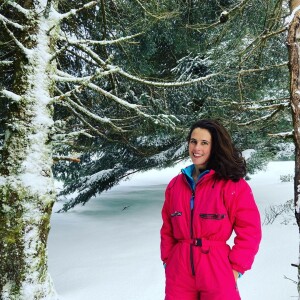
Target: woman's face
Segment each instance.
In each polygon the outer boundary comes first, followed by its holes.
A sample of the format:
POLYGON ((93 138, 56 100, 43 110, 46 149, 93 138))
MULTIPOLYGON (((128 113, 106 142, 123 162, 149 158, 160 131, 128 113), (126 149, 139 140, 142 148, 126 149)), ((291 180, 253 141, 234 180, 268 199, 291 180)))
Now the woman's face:
POLYGON ((208 162, 211 154, 212 142, 212 138, 210 133, 207 129, 199 128, 195 128, 192 132, 191 137, 189 141, 189 155, 193 163, 197 169, 205 169, 208 162))

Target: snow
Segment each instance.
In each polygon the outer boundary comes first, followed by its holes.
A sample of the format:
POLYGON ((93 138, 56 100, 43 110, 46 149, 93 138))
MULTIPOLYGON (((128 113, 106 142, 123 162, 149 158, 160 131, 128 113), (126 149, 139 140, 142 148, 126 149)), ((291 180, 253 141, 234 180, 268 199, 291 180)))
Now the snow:
POLYGON ((292 21, 295 15, 300 9, 300 5, 299 5, 295 7, 290 15, 285 18, 285 25, 288 26, 292 21))
MULTIPOLYGON (((174 167, 161 170, 154 170, 134 175, 128 180, 95 198, 83 207, 76 207, 67 213, 54 214, 51 221, 52 227, 49 238, 49 269, 60 300, 162 300, 164 296, 164 271, 160 258, 159 245, 160 241, 159 232, 161 225, 161 218, 160 213, 163 201, 165 187, 171 178, 179 173, 181 168, 191 163, 187 161, 181 163, 174 167)), ((239 289, 243 300, 281 300, 297 298, 297 291, 296 284, 291 281, 297 279, 297 269, 290 264, 298 264, 298 231, 293 218, 287 225, 281 224, 284 216, 279 216, 272 225, 263 225, 263 239, 257 256, 252 269, 244 274, 242 278, 238 280, 239 289)), ((279 161, 269 163, 265 170, 251 176, 249 183, 253 190, 263 221, 265 211, 271 205, 280 205, 293 198, 293 182, 281 182, 280 176, 294 174, 294 161, 279 161)), ((58 210, 63 203, 56 203, 54 210, 58 210)))

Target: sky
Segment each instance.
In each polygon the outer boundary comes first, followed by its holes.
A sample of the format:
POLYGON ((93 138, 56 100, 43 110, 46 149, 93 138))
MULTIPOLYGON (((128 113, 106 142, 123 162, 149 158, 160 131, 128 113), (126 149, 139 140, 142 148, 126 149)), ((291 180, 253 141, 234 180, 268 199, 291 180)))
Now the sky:
MULTIPOLYGON (((92 199, 84 206, 78 206, 66 213, 54 213, 51 222, 52 227, 49 238, 49 270, 60 300, 164 300, 164 270, 161 262, 159 245, 160 241, 159 231, 162 223, 160 214, 164 198, 164 190, 170 179, 178 174, 181 168, 190 163, 184 162, 174 167, 161 170, 154 170, 134 175, 128 180, 108 191, 92 199)), ((288 212, 277 217, 272 224, 263 224, 263 237, 258 254, 251 270, 246 272, 238 281, 239 290, 243 300, 278 300, 293 299, 297 297, 296 285, 293 281, 297 280, 296 268, 290 265, 298 262, 298 232, 292 212, 288 212)), ((293 198, 293 181, 282 182, 283 176, 292 177, 294 169, 294 161, 278 161, 269 163, 266 169, 250 176, 249 183, 252 189, 261 214, 262 222, 266 221, 265 216, 270 214, 270 207, 277 209, 282 205, 293 198)), ((64 203, 57 203, 54 208, 56 212, 64 203)))

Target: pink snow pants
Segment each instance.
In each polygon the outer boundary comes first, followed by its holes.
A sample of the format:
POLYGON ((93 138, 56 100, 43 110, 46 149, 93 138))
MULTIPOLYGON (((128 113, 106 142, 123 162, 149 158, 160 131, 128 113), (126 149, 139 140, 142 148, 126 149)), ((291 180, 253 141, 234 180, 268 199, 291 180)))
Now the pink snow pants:
POLYGON ((165 271, 166 273, 166 279, 165 300, 241 300, 232 269, 228 259, 228 255, 230 250, 229 246, 224 243, 223 245, 211 245, 203 247, 197 247, 185 242, 178 242, 173 248, 167 262, 165 271), (194 276, 192 273, 192 264, 194 267, 194 276), (191 251, 192 253, 192 258, 193 264, 191 261, 191 251))

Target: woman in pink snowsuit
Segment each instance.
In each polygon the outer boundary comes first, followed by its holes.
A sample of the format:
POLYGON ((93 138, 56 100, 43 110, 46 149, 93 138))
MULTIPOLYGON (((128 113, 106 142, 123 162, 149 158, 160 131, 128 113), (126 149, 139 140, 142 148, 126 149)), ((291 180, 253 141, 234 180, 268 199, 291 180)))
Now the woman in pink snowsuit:
POLYGON ((229 134, 221 124, 213 120, 200 120, 191 127, 188 137, 189 156, 192 160, 193 164, 185 169, 168 184, 165 194, 165 200, 162 211, 163 224, 161 230, 161 257, 165 266, 166 278, 165 300, 241 300, 236 284, 237 278, 250 269, 258 250, 261 237, 261 225, 259 212, 255 203, 251 189, 243 178, 246 174, 245 162, 240 153, 233 145, 229 134), (234 229, 235 235, 233 248, 226 244, 234 229))

